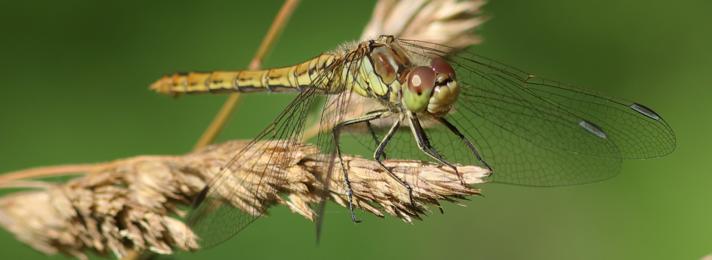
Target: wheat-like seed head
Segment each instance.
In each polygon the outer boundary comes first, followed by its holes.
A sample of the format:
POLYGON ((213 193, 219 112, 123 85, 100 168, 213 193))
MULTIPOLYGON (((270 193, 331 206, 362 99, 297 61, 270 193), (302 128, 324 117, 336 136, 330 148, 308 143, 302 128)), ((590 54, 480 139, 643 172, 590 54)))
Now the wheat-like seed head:
MULTIPOLYGON (((84 176, 62 184, 24 181, 3 185, 29 187, 35 190, 11 194, 0 198, 0 224, 22 241, 42 252, 49 254, 62 253, 84 259, 89 251, 104 255, 111 253, 120 258, 132 250, 171 254, 174 249, 195 250, 199 248, 197 236, 180 219, 187 214, 184 210, 203 187, 245 142, 234 141, 182 156, 142 156, 110 162, 86 172, 84 176)), ((426 204, 438 205, 438 201, 456 201, 479 193, 478 189, 462 186, 457 176, 450 169, 418 161, 387 161, 386 165, 412 185, 417 206, 412 208, 403 187, 387 176, 375 162, 356 157, 345 157, 354 193, 355 206, 378 216, 390 214, 409 222, 422 217, 427 211, 426 204)), ((403 38, 426 41, 461 49, 481 41, 474 31, 485 20, 479 12, 484 0, 457 1, 453 0, 379 0, 361 39, 369 39, 382 34, 396 35, 403 38)), ((288 164, 281 165, 269 172, 273 178, 268 178, 265 188, 257 189, 256 182, 226 182, 220 193, 229 204, 254 214, 267 214, 270 207, 276 205, 286 205, 294 212, 312 220, 316 217, 310 205, 318 202, 325 186, 329 187, 328 196, 339 205, 345 206, 347 202, 342 174, 335 174, 329 186, 319 182, 324 172, 318 151, 307 145, 286 148, 298 151, 281 154, 290 156, 288 164)), ((468 184, 483 183, 487 170, 472 166, 461 166, 457 168, 468 184)), ((368 100, 352 101, 349 111, 359 114, 369 107, 368 100)), ((256 175, 246 179, 253 180, 262 176, 256 175)), ((281 147, 267 147, 265 149, 285 149, 281 147)), ((256 174, 236 172, 231 174, 256 174)))
MULTIPOLYGON (((203 187, 246 142, 233 141, 182 156, 141 156, 111 162, 97 170, 63 184, 31 182, 37 190, 16 193, 0 198, 0 224, 15 235, 18 239, 47 254, 63 253, 85 259, 87 250, 102 254, 112 253, 119 258, 129 250, 148 250, 162 254, 171 254, 175 248, 182 250, 199 250, 198 237, 180 219, 187 214, 184 210, 203 187)), ((376 162, 348 155, 345 159, 353 186, 355 206, 378 216, 390 214, 409 222, 421 218, 428 210, 426 204, 436 204, 440 201, 456 201, 479 193, 478 189, 462 186, 457 176, 451 169, 419 161, 386 161, 387 166, 412 185, 417 207, 411 206, 405 189, 385 174, 376 162)), ((266 215, 270 206, 285 205, 294 212, 312 220, 316 217, 311 206, 319 201, 325 185, 319 181, 325 173, 319 152, 308 144, 286 147, 264 146, 277 156, 289 156, 287 164, 280 165, 268 172, 260 185, 258 181, 264 175, 256 172, 238 172, 230 174, 248 174, 246 182, 221 182, 221 194, 228 203, 247 212, 266 215)), ((329 198, 344 207, 347 203, 346 192, 341 174, 335 174, 328 186, 329 198)), ((481 184, 488 173, 485 169, 472 166, 463 166, 457 168, 468 184, 481 184)), ((15 183, 23 187, 31 183, 15 183)))
POLYGON ((418 40, 445 45, 457 49, 461 49, 480 42, 482 40, 474 32, 477 27, 487 20, 481 15, 481 7, 485 4, 485 0, 468 0, 464 1, 452 0, 412 0, 408 1, 392 0, 379 0, 376 5, 371 19, 362 34, 361 40, 373 39, 379 35, 395 35, 402 38, 418 40))

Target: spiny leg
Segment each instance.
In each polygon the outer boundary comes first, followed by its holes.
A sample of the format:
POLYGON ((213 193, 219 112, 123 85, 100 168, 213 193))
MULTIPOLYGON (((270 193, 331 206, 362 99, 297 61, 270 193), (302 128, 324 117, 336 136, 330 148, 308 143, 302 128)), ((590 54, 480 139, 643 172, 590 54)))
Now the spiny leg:
POLYGON ((334 126, 332 133, 335 145, 336 152, 344 175, 344 181, 347 188, 347 195, 349 204, 349 208, 351 216, 353 222, 359 223, 361 221, 356 218, 353 208, 353 193, 347 170, 342 157, 339 140, 341 128, 346 126, 363 122, 367 122, 381 117, 386 111, 374 111, 362 117, 354 119, 343 121, 334 126))
POLYGON ((462 184, 465 185, 464 179, 463 178, 456 167, 451 163, 444 159, 431 145, 429 141, 426 133, 417 117, 414 113, 407 114, 411 124, 411 129, 416 140, 416 142, 420 150, 426 154, 440 163, 449 167, 453 169, 456 173, 462 184))
POLYGON ((416 207, 414 202, 413 197, 412 187, 406 182, 393 173, 388 167, 386 167, 382 160, 385 155, 385 149, 387 145, 399 127, 402 117, 394 123, 378 146, 374 154, 374 158, 378 163, 389 175, 392 178, 400 184, 407 189, 409 197, 410 202, 413 207, 416 207))
POLYGON ((492 169, 490 165, 483 159, 472 142, 463 134, 460 131, 457 127, 452 124, 446 119, 444 117, 440 117, 439 116, 438 121, 445 125, 448 129, 456 135, 467 145, 474 155, 478 161, 482 163, 488 169, 490 173, 492 173, 492 169))

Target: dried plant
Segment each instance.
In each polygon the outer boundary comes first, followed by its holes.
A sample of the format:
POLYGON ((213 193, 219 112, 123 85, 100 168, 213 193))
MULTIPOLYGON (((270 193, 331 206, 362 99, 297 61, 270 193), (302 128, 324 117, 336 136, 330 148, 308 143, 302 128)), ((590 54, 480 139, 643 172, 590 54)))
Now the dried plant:
MULTIPOLYGON (((195 250, 199 248, 199 238, 180 220, 186 213, 187 207, 204 185, 245 142, 235 141, 214 146, 183 156, 142 156, 94 165, 68 165, 25 171, 0 177, 0 186, 33 188, 33 190, 14 193, 0 198, 0 224, 15 235, 18 239, 47 254, 65 253, 85 260, 88 252, 134 259, 142 250, 169 255, 174 249, 195 250), (20 180, 45 175, 59 175, 78 172, 85 175, 62 184, 20 180)), ((427 213, 426 204, 437 205, 439 201, 456 201, 471 195, 479 194, 479 190, 463 186, 451 169, 418 161, 387 161, 386 165, 412 185, 416 206, 412 206, 401 186, 386 176, 375 162, 347 155, 346 161, 353 188, 355 206, 378 216, 390 214, 409 222, 427 213)), ((452 0, 416 0, 410 1, 380 0, 362 36, 364 40, 382 34, 389 34, 446 45, 459 49, 481 41, 473 32, 484 20, 480 14, 481 0, 460 1, 452 0)), ((298 147, 265 147, 279 153, 287 149, 298 149, 297 153, 280 153, 291 156, 291 163, 278 170, 285 173, 278 178, 270 178, 273 189, 259 189, 262 193, 246 192, 242 196, 258 196, 259 206, 241 204, 240 201, 255 201, 254 197, 231 197, 231 204, 250 212, 267 214, 269 206, 285 205, 295 212, 313 221, 315 214, 309 206, 319 200, 318 195, 323 193, 324 185, 318 181, 323 172, 317 165, 318 151, 311 146, 303 145, 298 147)), ((286 0, 250 66, 255 70, 297 5, 298 0, 286 0)), ((210 143, 219 133, 237 103, 238 95, 232 95, 196 146, 201 148, 210 143)), ((484 169, 472 166, 459 166, 458 170, 468 184, 482 183, 488 172, 484 169)), ((331 181, 328 193, 333 201, 342 206, 346 203, 342 176, 336 175, 331 181)), ((230 185, 252 191, 258 190, 249 181, 230 185)), ((357 112, 367 105, 363 99, 350 111, 357 112)), ((222 194, 235 194, 227 189, 222 194)))
POLYGON ((457 49, 461 49, 480 42, 480 38, 474 34, 474 30, 486 20, 481 15, 481 7, 485 4, 485 0, 469 0, 465 1, 451 0, 412 0, 408 1, 392 0, 379 0, 376 5, 371 19, 362 34, 361 40, 371 39, 384 34, 398 36, 402 38, 418 40, 445 45, 457 49))
MULTIPOLYGON (((203 187, 231 157, 234 151, 241 149, 247 142, 233 141, 182 156, 143 156, 110 162, 64 184, 53 184, 44 182, 14 183, 18 186, 32 186, 38 190, 17 193, 0 198, 0 224, 15 235, 18 239, 47 254, 64 253, 84 259, 90 250, 103 255, 110 253, 122 258, 129 250, 147 250, 162 254, 171 254, 174 248, 185 250, 199 250, 199 240, 181 220, 186 208, 203 187)), ((387 161, 386 165, 393 168, 394 172, 414 185, 414 195, 417 205, 412 207, 407 196, 391 178, 384 174, 376 162, 356 157, 345 157, 348 166, 357 207, 378 216, 389 214, 408 222, 419 218, 428 211, 426 204, 438 205, 438 201, 457 201, 471 195, 480 194, 478 189, 462 186, 456 174, 449 168, 418 161, 387 161)), ((225 197, 232 204, 248 212, 268 213, 268 208, 275 205, 285 205, 294 212, 312 220, 316 217, 311 206, 319 201, 324 185, 318 181, 325 174, 318 161, 320 157, 316 148, 307 145, 284 147, 264 147, 278 156, 290 156, 290 164, 280 165, 274 178, 265 178, 267 183, 245 181, 226 185, 225 195, 239 194, 225 197), (260 205, 245 205, 242 201, 260 201, 260 205), (233 193, 234 188, 248 192, 233 193)), ((473 166, 463 166, 457 168, 468 184, 482 183, 488 174, 487 170, 473 166)), ((342 178, 331 178, 328 193, 331 199, 341 206, 345 206, 346 200, 342 178)))

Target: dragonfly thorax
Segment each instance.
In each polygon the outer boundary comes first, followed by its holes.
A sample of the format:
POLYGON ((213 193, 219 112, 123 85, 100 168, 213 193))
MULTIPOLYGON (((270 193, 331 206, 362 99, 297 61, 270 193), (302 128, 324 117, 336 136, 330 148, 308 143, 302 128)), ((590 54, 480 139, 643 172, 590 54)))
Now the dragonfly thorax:
POLYGON ((378 77, 369 79, 369 92, 390 102, 400 103, 400 109, 418 113, 427 113, 437 116, 442 116, 449 112, 456 101, 460 91, 455 76, 455 70, 442 58, 438 57, 432 58, 428 61, 412 62, 400 46, 389 37, 377 40, 377 45, 371 47, 366 71, 372 71, 378 77))

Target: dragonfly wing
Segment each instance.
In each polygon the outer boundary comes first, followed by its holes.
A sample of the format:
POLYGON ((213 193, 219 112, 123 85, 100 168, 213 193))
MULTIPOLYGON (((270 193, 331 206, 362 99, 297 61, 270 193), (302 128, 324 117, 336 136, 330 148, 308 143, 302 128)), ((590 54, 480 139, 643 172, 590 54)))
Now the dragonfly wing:
MULTIPOLYGON (((401 40, 411 54, 430 57, 443 56, 448 59, 455 69, 462 91, 452 113, 447 116, 481 151, 485 159, 494 169, 493 180, 500 182, 528 185, 546 186, 576 184, 597 181, 614 176, 618 171, 620 160, 625 159, 658 157, 669 153, 675 148, 675 137, 669 125, 656 113, 640 104, 606 97, 536 77, 516 69, 466 51, 447 57, 447 47, 415 41, 401 40)), ((449 143, 437 142, 434 146, 447 146, 453 146, 449 143)), ((472 163, 473 158, 466 160, 457 160, 458 163, 472 163)))
MULTIPOLYGON (((660 115, 641 104, 620 99, 616 99, 572 87, 559 82, 538 77, 528 74, 519 72, 515 69, 476 55, 465 53, 452 59, 456 65, 465 73, 465 96, 473 101, 480 99, 497 100, 488 103, 493 107, 497 106, 517 109, 517 106, 527 106, 527 111, 540 115, 538 119, 555 120, 557 128, 570 128, 584 131, 573 134, 569 131, 558 131, 557 135, 566 134, 571 136, 558 138, 553 142, 547 142, 572 152, 595 156, 619 156, 624 159, 642 159, 667 155, 674 150, 676 141, 672 129, 660 115), (592 133, 596 136, 606 136, 598 139, 616 145, 619 153, 609 153, 607 149, 597 150, 587 146, 581 146, 574 136, 580 137, 582 132, 584 136, 592 133)), ((537 120, 539 125, 545 125, 544 120, 537 120)))
POLYGON ((188 217, 188 223, 196 234, 200 237, 200 244, 202 248, 214 246, 232 237, 249 225, 257 218, 265 213, 268 206, 276 201, 280 191, 274 189, 281 186, 286 180, 280 175, 285 175, 289 166, 294 164, 292 154, 296 149, 292 148, 301 144, 300 140, 309 106, 318 99, 318 95, 314 89, 309 89, 299 94, 279 115, 275 120, 254 139, 239 151, 208 183, 205 189, 195 202, 194 209, 188 217))
MULTIPOLYGON (((188 222, 201 239, 201 247, 208 247, 218 244, 232 237, 266 212, 267 207, 266 203, 274 203, 282 191, 274 189, 285 182, 285 169, 294 163, 292 153, 297 150, 292 147, 303 145, 302 137, 309 113, 320 101, 326 89, 331 93, 344 91, 340 72, 348 63, 348 59, 337 59, 320 74, 313 76, 312 82, 313 87, 306 88, 280 113, 276 119, 253 140, 233 157, 208 184, 206 189, 199 197, 194 210, 188 218, 188 222)), ((330 172, 336 155, 331 135, 320 134, 317 141, 322 157, 323 166, 330 172)), ((333 112, 323 114, 320 124, 324 127, 338 121, 341 114, 333 112)), ((329 173, 324 183, 328 183, 329 173)), ((324 190, 328 192, 328 185, 324 190)), ((324 196, 329 195, 325 191, 324 196)))

